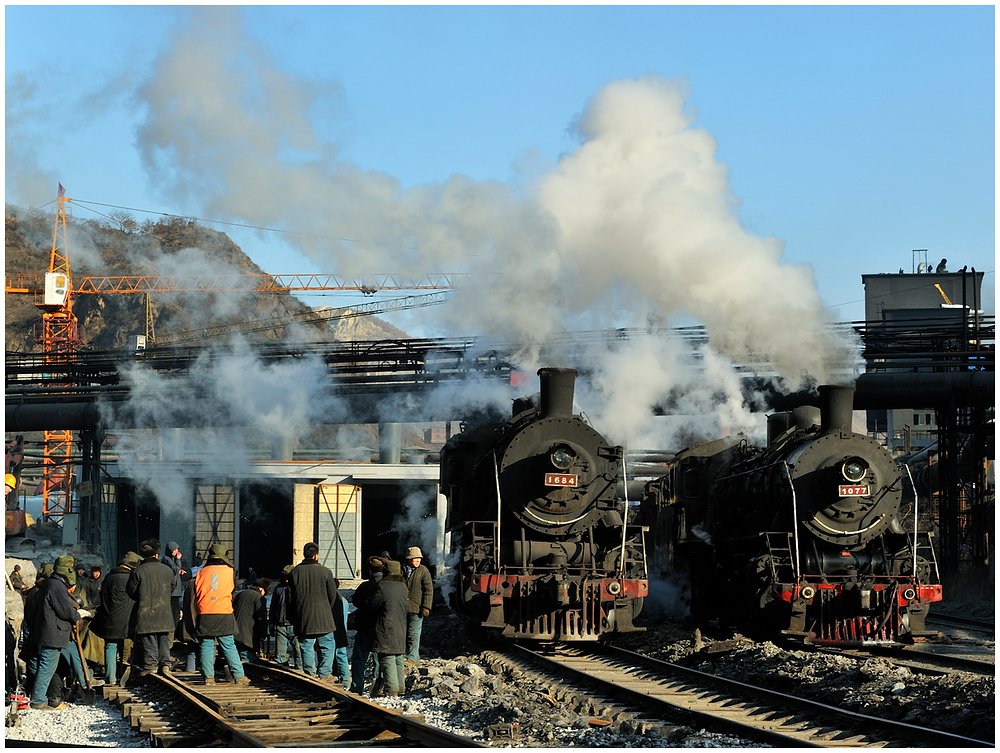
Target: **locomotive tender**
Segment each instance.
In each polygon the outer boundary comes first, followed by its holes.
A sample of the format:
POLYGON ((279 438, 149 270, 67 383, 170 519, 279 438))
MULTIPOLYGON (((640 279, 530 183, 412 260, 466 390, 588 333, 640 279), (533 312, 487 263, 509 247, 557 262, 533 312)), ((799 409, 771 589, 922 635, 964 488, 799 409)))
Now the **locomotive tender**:
POLYGON ((696 619, 716 618, 762 636, 782 635, 808 643, 839 645, 875 645, 912 641, 926 635, 924 624, 929 605, 943 597, 930 533, 917 531, 917 509, 905 521, 899 517, 903 486, 912 482, 881 444, 852 430, 853 387, 825 386, 820 387, 821 408, 807 407, 768 416, 768 446, 754 449, 739 437, 722 439, 682 451, 671 462, 667 474, 647 484, 641 505, 643 519, 652 529, 650 571, 664 573, 686 571, 691 581, 691 609, 696 619))
POLYGON ((572 410, 576 370, 547 368, 538 370, 541 387, 537 406, 527 398, 516 399, 510 420, 467 429, 449 439, 441 454, 440 487, 448 499, 448 529, 460 555, 454 601, 456 610, 511 638, 568 641, 595 641, 611 633, 641 630, 633 625, 648 591, 641 526, 628 524, 627 504, 618 491, 623 472, 623 449, 612 445, 572 410))

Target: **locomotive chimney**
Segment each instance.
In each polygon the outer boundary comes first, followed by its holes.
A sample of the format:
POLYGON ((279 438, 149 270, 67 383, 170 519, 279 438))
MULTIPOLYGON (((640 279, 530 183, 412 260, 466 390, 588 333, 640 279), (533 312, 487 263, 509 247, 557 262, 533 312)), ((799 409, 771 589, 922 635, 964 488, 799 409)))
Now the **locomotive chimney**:
POLYGON ((540 378, 540 414, 542 418, 557 417, 572 417, 572 413, 575 381, 578 372, 574 369, 558 368, 540 368, 537 373, 540 378))
POLYGON ((839 430, 843 433, 853 433, 853 400, 855 390, 853 386, 845 385, 823 385, 819 387, 820 397, 820 405, 822 417, 822 428, 824 432, 839 430))

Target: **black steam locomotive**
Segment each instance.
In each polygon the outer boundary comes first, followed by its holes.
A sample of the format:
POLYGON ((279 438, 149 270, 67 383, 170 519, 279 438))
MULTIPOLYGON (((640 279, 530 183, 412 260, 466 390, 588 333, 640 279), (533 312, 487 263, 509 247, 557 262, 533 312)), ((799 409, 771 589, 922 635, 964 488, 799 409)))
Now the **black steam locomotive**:
POLYGON ((619 494, 623 457, 621 446, 612 446, 572 410, 576 370, 545 368, 538 370, 541 388, 537 405, 528 397, 515 401, 511 419, 466 430, 449 439, 441 454, 440 487, 448 499, 448 529, 460 555, 454 601, 456 610, 511 638, 589 642, 611 633, 639 630, 632 624, 648 592, 641 527, 627 524, 626 503, 619 494))
POLYGON ((909 478, 880 444, 852 431, 853 387, 828 386, 820 388, 821 409, 806 407, 768 417, 768 446, 755 449, 739 438, 721 439, 680 452, 671 462, 668 474, 648 484, 641 504, 643 519, 651 528, 655 544, 649 570, 662 573, 687 571, 691 586, 691 607, 696 619, 714 618, 764 637, 783 635, 808 643, 844 645, 892 644, 921 638, 930 603, 942 600, 940 580, 930 534, 916 530, 916 512, 900 519, 902 491, 909 478))

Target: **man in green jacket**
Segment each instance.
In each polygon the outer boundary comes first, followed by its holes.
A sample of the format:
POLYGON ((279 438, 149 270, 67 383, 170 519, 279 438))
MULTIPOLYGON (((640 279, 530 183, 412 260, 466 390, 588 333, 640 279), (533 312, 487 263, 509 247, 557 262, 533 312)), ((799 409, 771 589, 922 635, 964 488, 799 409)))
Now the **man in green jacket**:
POLYGON ((406 556, 406 581, 409 593, 408 605, 406 665, 417 666, 420 662, 419 649, 423 619, 429 615, 433 600, 433 584, 430 572, 422 563, 423 556, 419 547, 409 547, 406 556))

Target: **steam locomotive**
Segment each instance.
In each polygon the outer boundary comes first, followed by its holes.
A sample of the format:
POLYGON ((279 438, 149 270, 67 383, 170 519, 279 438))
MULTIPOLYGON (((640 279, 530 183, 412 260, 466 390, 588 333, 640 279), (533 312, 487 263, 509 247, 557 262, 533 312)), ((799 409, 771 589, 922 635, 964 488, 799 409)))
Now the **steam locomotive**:
POLYGON ((568 641, 594 641, 613 633, 641 630, 633 625, 648 592, 642 527, 628 523, 627 502, 618 494, 624 454, 621 446, 613 446, 572 410, 576 370, 547 368, 539 369, 540 387, 537 406, 531 398, 515 399, 511 419, 464 430, 449 440, 441 453, 440 487, 448 500, 448 530, 459 553, 454 609, 511 638, 568 641))
POLYGON ((853 387, 827 386, 820 388, 820 409, 809 406, 769 416, 767 447, 754 449, 742 438, 722 439, 682 451, 670 462, 667 474, 647 484, 640 505, 643 522, 651 526, 651 571, 663 574, 687 571, 691 586, 691 611, 696 619, 715 618, 766 638, 781 635, 806 643, 838 645, 875 645, 914 641, 926 635, 924 623, 930 604, 943 598, 931 534, 917 530, 917 513, 900 518, 903 485, 910 482, 885 449, 875 441, 852 431, 853 387))

